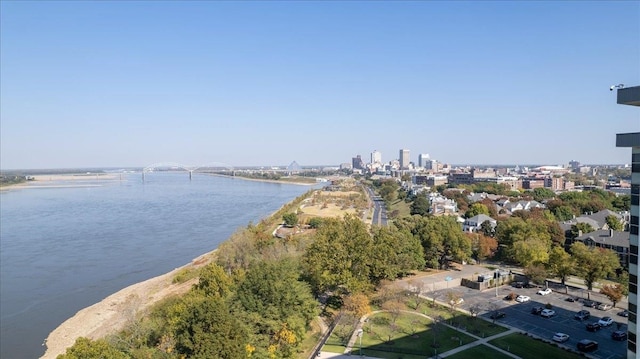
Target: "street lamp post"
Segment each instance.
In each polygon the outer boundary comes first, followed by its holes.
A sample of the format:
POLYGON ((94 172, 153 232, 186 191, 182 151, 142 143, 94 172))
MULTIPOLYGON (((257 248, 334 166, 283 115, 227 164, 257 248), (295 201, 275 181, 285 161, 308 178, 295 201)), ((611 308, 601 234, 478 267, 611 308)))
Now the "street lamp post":
POLYGON ((358 329, 357 335, 358 335, 360 342, 360 356, 362 356, 362 343, 363 329, 359 328, 361 329, 358 329))

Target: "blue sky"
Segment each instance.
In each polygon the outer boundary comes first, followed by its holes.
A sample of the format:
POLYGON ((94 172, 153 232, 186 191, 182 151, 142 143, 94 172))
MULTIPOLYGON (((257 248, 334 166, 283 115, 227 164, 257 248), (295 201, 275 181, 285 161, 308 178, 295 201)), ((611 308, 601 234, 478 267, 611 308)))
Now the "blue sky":
POLYGON ((640 131, 640 109, 618 105, 611 84, 640 85, 640 2, 294 2, 120 2, 1 1, 0 6, 0 168, 130 167, 168 161, 192 165, 221 162, 237 166, 288 164, 295 159, 300 165, 339 164, 360 153, 366 160, 374 149, 382 152, 383 162, 396 159, 400 148, 410 149, 414 163, 421 152, 446 163, 508 164, 562 164, 574 159, 585 163, 629 163, 629 149, 615 148, 615 133, 640 131))

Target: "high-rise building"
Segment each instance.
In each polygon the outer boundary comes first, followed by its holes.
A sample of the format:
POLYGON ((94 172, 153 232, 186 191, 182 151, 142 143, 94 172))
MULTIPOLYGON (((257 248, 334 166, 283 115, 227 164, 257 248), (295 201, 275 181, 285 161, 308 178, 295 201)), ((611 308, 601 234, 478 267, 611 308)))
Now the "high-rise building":
POLYGON ((419 154, 418 159, 418 166, 422 168, 426 168, 427 166, 427 162, 430 162, 430 158, 429 154, 419 154))
POLYGON ((399 157, 400 169, 407 169, 409 168, 410 158, 410 151, 407 149, 400 149, 399 153, 399 157))
POLYGON ((364 164, 360 155, 356 155, 358 156, 352 158, 352 168, 355 169, 364 169, 364 164))
MULTIPOLYGON (((631 161, 632 165, 631 184, 630 229, 629 283, 628 308, 629 312, 627 329, 628 333, 627 348, 627 358, 638 358, 637 341, 638 328, 637 324, 638 312, 638 278, 639 276, 638 267, 639 229, 640 209, 640 132, 634 133, 629 133, 617 134, 616 139, 616 147, 631 147, 631 161)), ((640 86, 618 89, 617 94, 617 103, 627 105, 640 106, 640 86)))
POLYGON ((371 154, 371 163, 374 164, 378 163, 381 164, 382 162, 382 156, 380 151, 374 150, 371 154))

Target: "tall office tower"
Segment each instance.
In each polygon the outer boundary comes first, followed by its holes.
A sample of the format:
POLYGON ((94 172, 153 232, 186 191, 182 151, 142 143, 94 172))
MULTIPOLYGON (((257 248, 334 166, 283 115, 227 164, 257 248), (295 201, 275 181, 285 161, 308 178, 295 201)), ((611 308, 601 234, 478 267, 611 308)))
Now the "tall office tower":
POLYGON ((427 166, 427 162, 430 162, 430 158, 429 154, 419 154, 418 159, 418 166, 424 168, 428 167, 427 166))
MULTIPOLYGON (((630 233, 629 239, 630 243, 629 272, 629 284, 628 307, 629 311, 628 322, 627 358, 637 358, 637 338, 638 328, 637 324, 638 312, 638 259, 639 237, 640 201, 640 132, 630 133, 617 134, 616 139, 616 147, 631 147, 632 170, 631 179, 630 233)), ((640 106, 640 86, 618 89, 617 94, 617 103, 627 105, 640 106)))
POLYGON ((371 154, 371 162, 372 164, 379 163, 381 164, 382 162, 382 156, 380 151, 374 150, 371 154))
POLYGON ((409 167, 410 159, 410 151, 407 149, 401 149, 399 152, 399 157, 400 169, 406 169, 409 167))
POLYGON ((355 169, 364 169, 364 164, 360 155, 356 155, 358 156, 352 158, 352 168, 355 169))

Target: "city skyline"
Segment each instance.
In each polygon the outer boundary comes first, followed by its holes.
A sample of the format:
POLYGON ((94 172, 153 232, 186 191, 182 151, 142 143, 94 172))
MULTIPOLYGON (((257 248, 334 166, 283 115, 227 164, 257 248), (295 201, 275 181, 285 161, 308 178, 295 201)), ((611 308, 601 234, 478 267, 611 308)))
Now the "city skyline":
POLYGON ((236 166, 287 165, 294 160, 301 165, 338 165, 359 154, 367 161, 372 150, 378 150, 386 163, 402 148, 411 150, 411 162, 418 163, 417 154, 424 153, 441 162, 453 164, 560 164, 575 160, 589 164, 628 164, 628 150, 615 147, 615 134, 639 131, 640 118, 636 109, 615 105, 615 91, 608 91, 613 84, 640 85, 640 2, 239 2, 0 2, 0 169, 26 169, 136 167, 164 161, 193 164, 220 162, 236 166))

